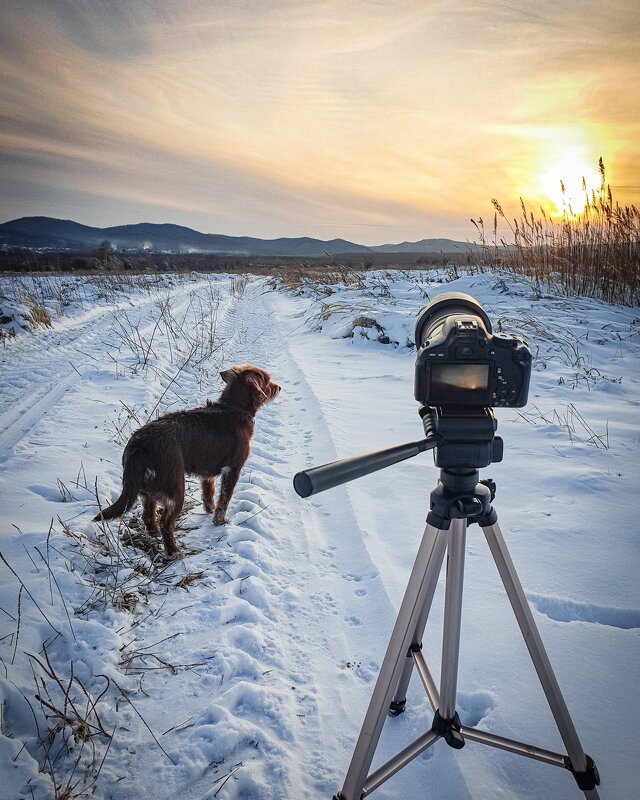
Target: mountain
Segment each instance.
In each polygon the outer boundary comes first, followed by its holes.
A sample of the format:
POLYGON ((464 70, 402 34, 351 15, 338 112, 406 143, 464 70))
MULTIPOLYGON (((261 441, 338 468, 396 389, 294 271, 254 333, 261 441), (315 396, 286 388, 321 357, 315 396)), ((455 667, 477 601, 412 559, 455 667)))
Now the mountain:
POLYGON ((87 250, 97 247, 106 241, 116 250, 144 250, 160 252, 197 252, 228 256, 321 257, 325 254, 331 255, 367 253, 424 253, 453 252, 466 247, 465 243, 444 239, 426 239, 416 242, 407 242, 369 247, 342 239, 322 240, 307 237, 266 240, 252 237, 236 237, 217 234, 206 234, 180 225, 143 223, 102 228, 86 226, 70 220, 63 220, 47 217, 25 217, 0 224, 0 247, 18 247, 32 249, 87 250))
POLYGON ((424 239, 414 242, 404 242, 396 244, 387 244, 376 246, 371 246, 369 249, 374 252, 393 253, 438 253, 442 252, 449 253, 455 252, 460 249, 468 249, 469 244, 444 238, 436 238, 434 239, 424 239))

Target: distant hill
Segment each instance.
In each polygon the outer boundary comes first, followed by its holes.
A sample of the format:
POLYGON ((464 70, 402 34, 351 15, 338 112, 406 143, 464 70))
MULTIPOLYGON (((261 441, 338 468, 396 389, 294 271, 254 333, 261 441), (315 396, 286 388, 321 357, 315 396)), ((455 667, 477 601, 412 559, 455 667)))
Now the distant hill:
POLYGON ((444 238, 436 238, 434 239, 424 239, 414 242, 404 242, 396 244, 388 244, 377 246, 373 246, 369 248, 372 252, 401 253, 437 253, 444 252, 449 253, 454 252, 460 249, 468 249, 469 244, 444 238))
POLYGON ((0 224, 0 246, 32 249, 89 250, 99 246, 107 240, 115 250, 141 250, 176 253, 197 252, 228 256, 245 256, 320 257, 324 254, 332 255, 366 253, 424 253, 455 252, 469 245, 447 239, 424 239, 419 241, 368 247, 342 239, 322 240, 307 237, 266 240, 252 237, 236 237, 217 234, 206 234, 180 225, 144 223, 103 228, 90 227, 72 221, 45 217, 25 217, 0 224))

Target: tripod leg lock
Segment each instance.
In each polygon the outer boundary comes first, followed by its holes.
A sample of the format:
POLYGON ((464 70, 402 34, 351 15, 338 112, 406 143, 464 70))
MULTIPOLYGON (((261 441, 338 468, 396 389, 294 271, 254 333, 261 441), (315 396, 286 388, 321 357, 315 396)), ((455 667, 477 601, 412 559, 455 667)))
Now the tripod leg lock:
POLYGON ((457 711, 452 718, 448 720, 441 717, 439 710, 436 710, 432 726, 432 730, 442 736, 447 744, 454 749, 462 749, 466 743, 461 732, 461 723, 457 711))
POLYGON ((600 778, 598 770, 594 761, 590 756, 585 755, 587 763, 587 768, 581 772, 576 771, 569 757, 565 757, 565 768, 569 770, 573 775, 579 788, 584 791, 591 790, 600 785, 600 778))

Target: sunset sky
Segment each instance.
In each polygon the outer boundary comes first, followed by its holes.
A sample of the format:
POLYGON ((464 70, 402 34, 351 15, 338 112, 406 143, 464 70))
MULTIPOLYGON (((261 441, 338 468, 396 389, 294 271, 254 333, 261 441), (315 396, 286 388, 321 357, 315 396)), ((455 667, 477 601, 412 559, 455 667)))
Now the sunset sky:
POLYGON ((515 209, 519 196, 552 209, 560 182, 591 178, 602 155, 616 199, 640 205, 640 16, 638 0, 549 0, 502 2, 390 0, 5 0, 0 11, 0 170, 0 221, 31 215, 55 216, 101 227, 143 221, 180 223, 206 232, 269 238, 305 235, 377 244, 430 237, 475 238, 469 217, 492 218, 491 197, 515 209))

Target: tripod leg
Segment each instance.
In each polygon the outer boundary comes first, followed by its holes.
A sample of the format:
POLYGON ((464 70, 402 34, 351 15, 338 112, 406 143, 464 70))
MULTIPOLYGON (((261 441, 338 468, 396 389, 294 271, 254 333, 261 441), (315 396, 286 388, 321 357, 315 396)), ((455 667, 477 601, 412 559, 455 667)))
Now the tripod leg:
POLYGON ((443 719, 450 720, 454 717, 456 696, 461 622, 466 530, 466 519, 454 519, 451 523, 448 536, 448 549, 445 602, 440 694, 440 714, 443 719))
POLYGON ((414 660, 411 650, 420 649, 424 632, 433 600, 446 548, 446 539, 443 535, 439 540, 433 561, 432 579, 411 640, 410 646, 407 652, 400 678, 390 705, 390 713, 395 716, 403 713, 406 702, 406 695, 414 665, 414 660))
POLYGON ((585 753, 582 747, 545 649, 520 581, 497 522, 491 525, 482 527, 532 660, 564 744, 570 761, 570 768, 579 786, 590 800, 598 800, 598 794, 595 786, 599 784, 599 778, 594 762, 585 753))
POLYGON ((348 770, 342 790, 337 797, 341 800, 360 800, 387 713, 392 694, 397 686, 403 668, 406 655, 416 628, 419 617, 431 588, 437 581, 446 545, 447 531, 427 524, 417 556, 380 670, 348 770))

